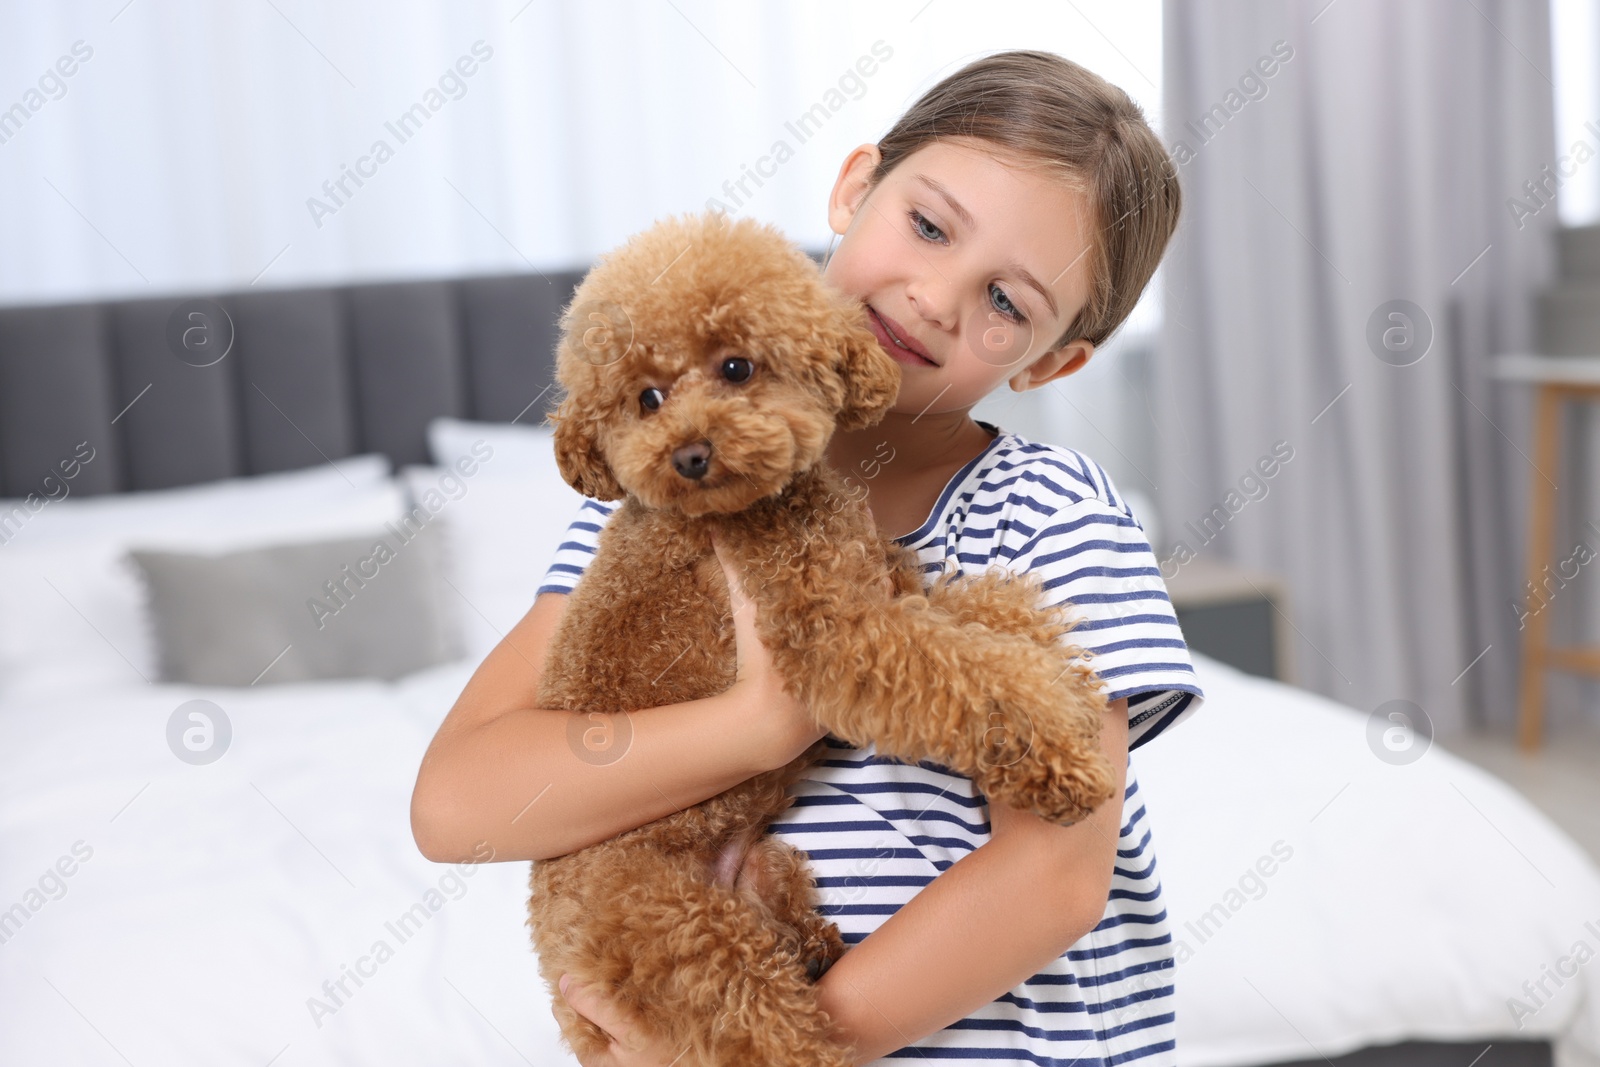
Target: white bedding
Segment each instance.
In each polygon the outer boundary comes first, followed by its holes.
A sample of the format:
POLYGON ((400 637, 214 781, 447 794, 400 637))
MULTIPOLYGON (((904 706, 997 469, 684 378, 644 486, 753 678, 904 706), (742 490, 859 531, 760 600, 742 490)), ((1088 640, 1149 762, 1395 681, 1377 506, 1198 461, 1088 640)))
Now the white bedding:
POLYGON ((1179 945, 1177 1026, 1180 1061, 1190 1067, 1309 1060, 1407 1039, 1470 1041, 1516 1038, 1554 1041, 1558 1067, 1600 1064, 1600 961, 1576 967, 1574 945, 1600 951, 1600 873, 1573 841, 1511 787, 1435 745, 1409 766, 1386 764, 1367 745, 1367 716, 1308 692, 1247 675, 1198 654, 1194 659, 1208 701, 1195 717, 1133 756, 1153 821, 1163 885, 1179 945), (1247 877, 1279 841, 1291 854, 1267 877, 1247 877), (1543 980, 1550 996, 1528 995, 1522 983, 1543 980), (1558 988, 1544 970, 1576 970, 1558 988), (1532 1013, 1511 1013, 1510 998, 1518 998, 1532 1013))
POLYGON ((408 800, 422 751, 471 669, 456 664, 422 672, 393 685, 352 681, 243 690, 127 689, 0 707, 0 906, 9 907, 81 839, 93 854, 0 950, 0 1063, 255 1065, 576 1063, 562 1051, 523 928, 527 863, 458 867, 432 864, 418 855, 408 828, 408 800), (166 722, 178 704, 203 693, 221 705, 232 723, 232 743, 223 758, 202 767, 180 762, 167 747, 166 722), (361 965, 370 974, 338 1005, 323 991, 383 940, 393 957, 361 965), (439 905, 403 942, 387 926, 416 904, 429 902, 439 905), (314 1019, 313 996, 337 1008, 314 1019))
MULTIPOLYGON (((420 755, 471 670, 461 663, 418 673, 395 684, 344 682, 239 690, 133 686, 0 702, 0 910, 22 905, 0 944, 0 1064, 189 1064, 291 1067, 316 1064, 567 1064, 523 928, 527 864, 499 863, 459 870, 422 860, 409 837, 408 800, 420 755), (229 751, 209 766, 182 763, 166 745, 166 722, 180 703, 200 695, 218 702, 233 725, 229 751), (323 987, 359 965, 368 974, 335 1004, 323 987), (388 925, 419 903, 428 916, 404 941, 388 925), (393 956, 371 956, 381 940, 393 956)), ((1571 843, 1508 787, 1436 749, 1409 767, 1384 765, 1366 748, 1364 715, 1199 658, 1207 708, 1136 756, 1177 936, 1191 948, 1178 975, 1181 1061, 1197 1066, 1311 1058, 1403 1038, 1553 1037, 1568 1064, 1600 1051, 1600 963, 1583 968, 1518 1032, 1506 1003, 1586 937, 1585 920, 1600 926, 1600 876, 1571 843), (1257 882, 1244 876, 1278 842, 1291 853, 1257 882), (1188 928, 1219 902, 1203 942, 1188 928)))

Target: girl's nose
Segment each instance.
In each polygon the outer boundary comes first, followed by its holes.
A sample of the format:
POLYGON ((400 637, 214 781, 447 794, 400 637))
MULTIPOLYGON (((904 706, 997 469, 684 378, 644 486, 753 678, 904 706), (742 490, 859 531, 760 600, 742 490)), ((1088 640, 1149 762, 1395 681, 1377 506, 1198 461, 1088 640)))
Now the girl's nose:
POLYGON ((910 281, 907 286, 907 298, 913 309, 931 326, 941 331, 947 331, 954 327, 958 318, 956 295, 954 286, 930 267, 925 274, 910 281))

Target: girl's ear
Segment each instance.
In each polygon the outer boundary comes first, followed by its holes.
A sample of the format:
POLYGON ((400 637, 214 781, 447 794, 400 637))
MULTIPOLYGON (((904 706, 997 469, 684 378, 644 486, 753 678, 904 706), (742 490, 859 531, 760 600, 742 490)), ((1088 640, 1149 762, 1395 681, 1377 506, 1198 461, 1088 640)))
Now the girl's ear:
POLYGON ((829 199, 828 209, 830 230, 841 235, 845 232, 869 189, 871 176, 882 157, 877 145, 868 143, 858 146, 848 155, 842 165, 829 199))
POLYGON ((1096 350, 1095 344, 1080 338, 1042 355, 1028 367, 1008 380, 1013 391, 1022 392, 1077 372, 1085 366, 1096 350))
POLYGON ((595 439, 597 420, 577 407, 570 395, 556 411, 548 414, 546 419, 554 424, 554 448, 559 471, 564 479, 581 494, 599 500, 620 500, 625 494, 601 454, 595 439))
POLYGON ((883 349, 872 332, 862 325, 853 322, 839 334, 837 370, 844 388, 844 399, 836 419, 836 429, 851 430, 875 424, 880 420, 897 398, 901 383, 901 368, 883 349))

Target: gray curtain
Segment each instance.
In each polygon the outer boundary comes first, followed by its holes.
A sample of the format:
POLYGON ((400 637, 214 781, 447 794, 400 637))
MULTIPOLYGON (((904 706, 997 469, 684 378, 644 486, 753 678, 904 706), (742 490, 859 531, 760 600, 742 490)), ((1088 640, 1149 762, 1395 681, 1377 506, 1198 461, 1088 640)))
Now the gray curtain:
POLYGON ((1179 158, 1186 210, 1166 267, 1166 314, 1151 386, 1159 430, 1157 492, 1167 550, 1274 571, 1286 581, 1295 681, 1365 712, 1396 698, 1418 703, 1442 734, 1483 719, 1503 729, 1514 715, 1519 646, 1517 622, 1531 466, 1529 393, 1489 377, 1491 356, 1533 346, 1532 292, 1554 275, 1555 204, 1517 218, 1509 207, 1555 158, 1548 6, 1526 0, 1231 0, 1221 4, 1166 0, 1164 137, 1179 158))

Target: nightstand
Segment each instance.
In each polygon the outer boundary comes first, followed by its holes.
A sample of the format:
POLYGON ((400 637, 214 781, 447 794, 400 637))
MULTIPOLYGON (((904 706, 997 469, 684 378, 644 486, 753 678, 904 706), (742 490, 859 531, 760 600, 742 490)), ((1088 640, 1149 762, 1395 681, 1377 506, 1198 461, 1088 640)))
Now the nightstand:
POLYGON ((1197 559, 1183 566, 1173 578, 1166 580, 1166 587, 1187 644, 1195 650, 1249 673, 1290 683, 1291 679, 1286 633, 1285 588, 1277 576, 1220 562, 1197 559))

